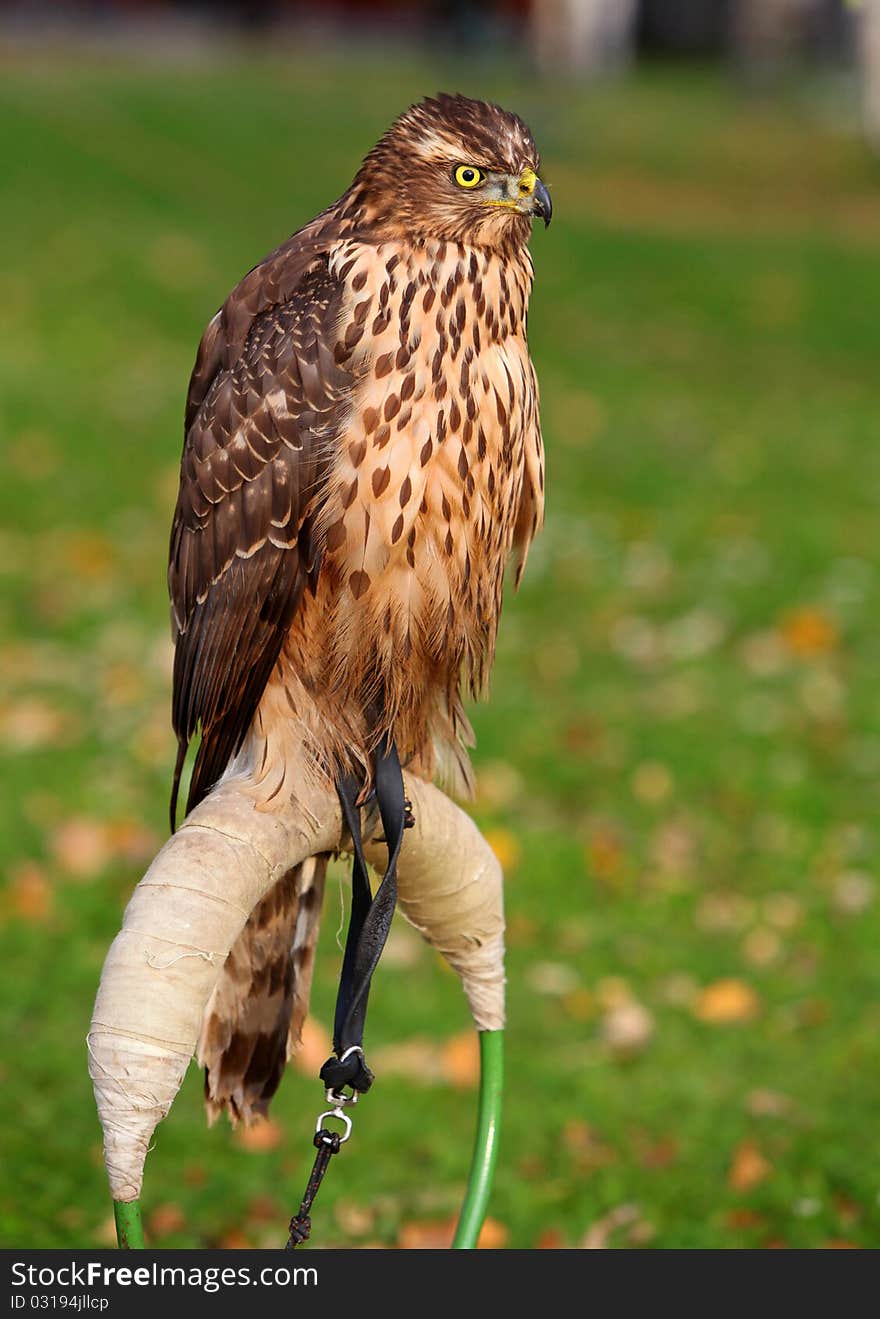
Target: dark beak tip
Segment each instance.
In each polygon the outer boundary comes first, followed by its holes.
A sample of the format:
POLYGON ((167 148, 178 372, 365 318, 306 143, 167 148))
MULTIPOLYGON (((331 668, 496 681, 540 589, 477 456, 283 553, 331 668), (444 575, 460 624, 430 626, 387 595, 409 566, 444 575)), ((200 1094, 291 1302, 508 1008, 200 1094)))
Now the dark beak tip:
POLYGON ((535 213, 543 219, 546 228, 548 228, 551 222, 553 210, 552 201, 549 191, 544 183, 539 179, 535 186, 534 194, 535 202, 535 213))

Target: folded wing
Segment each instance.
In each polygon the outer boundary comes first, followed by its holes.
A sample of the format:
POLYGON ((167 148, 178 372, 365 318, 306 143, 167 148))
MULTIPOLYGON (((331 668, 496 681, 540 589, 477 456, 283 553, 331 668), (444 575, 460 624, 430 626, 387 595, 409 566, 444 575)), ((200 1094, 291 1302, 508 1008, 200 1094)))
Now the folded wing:
POLYGON ((191 380, 178 500, 171 533, 169 576, 175 646, 172 719, 180 746, 170 807, 174 829, 179 781, 187 747, 198 729, 202 731, 187 803, 188 812, 208 793, 242 744, 305 588, 317 580, 321 549, 314 530, 340 425, 354 380, 348 369, 333 358, 344 291, 329 271, 326 245, 293 241, 245 277, 205 333, 191 380))

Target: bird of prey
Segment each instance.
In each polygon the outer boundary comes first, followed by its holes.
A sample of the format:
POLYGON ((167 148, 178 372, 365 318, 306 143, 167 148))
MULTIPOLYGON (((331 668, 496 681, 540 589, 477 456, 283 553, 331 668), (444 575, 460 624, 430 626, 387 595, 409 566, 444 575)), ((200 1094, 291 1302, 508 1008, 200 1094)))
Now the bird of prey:
MULTIPOLYGON (((357 775, 367 794, 378 748, 393 743, 408 772, 468 791, 470 734, 461 691, 481 692, 493 657, 506 561, 517 554, 517 582, 542 515, 544 479, 537 385, 525 333, 533 270, 528 244, 534 217, 550 222, 551 204, 531 132, 517 114, 463 96, 442 94, 405 110, 369 153, 343 196, 254 267, 234 289, 204 332, 189 386, 179 493, 171 534, 169 580, 175 637, 173 721, 179 744, 171 816, 187 746, 201 732, 186 809, 193 809, 225 774, 248 775, 257 810, 294 793, 301 776, 357 775)), ((234 1121, 265 1113, 305 1017, 327 858, 321 855, 292 870, 257 907, 228 958, 205 1017, 200 1046, 210 1115, 226 1107, 234 1121)))

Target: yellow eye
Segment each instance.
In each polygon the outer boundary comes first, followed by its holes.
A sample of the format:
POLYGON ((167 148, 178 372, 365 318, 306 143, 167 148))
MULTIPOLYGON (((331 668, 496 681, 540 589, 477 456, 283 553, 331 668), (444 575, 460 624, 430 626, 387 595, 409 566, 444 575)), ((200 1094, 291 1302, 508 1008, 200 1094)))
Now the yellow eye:
POLYGON ((454 178, 457 184, 462 187, 470 189, 476 187, 485 177, 483 173, 477 167, 466 165, 460 165, 455 169, 454 178))

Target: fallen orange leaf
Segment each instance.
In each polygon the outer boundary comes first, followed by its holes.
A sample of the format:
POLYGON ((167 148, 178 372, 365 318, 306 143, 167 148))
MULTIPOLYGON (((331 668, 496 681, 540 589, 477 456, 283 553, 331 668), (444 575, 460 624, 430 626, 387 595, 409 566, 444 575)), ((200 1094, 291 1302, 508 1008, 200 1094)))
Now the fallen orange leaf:
POLYGON ((307 1016, 302 1028, 301 1039, 290 1059, 297 1071, 310 1077, 316 1077, 322 1065, 333 1054, 332 1039, 325 1027, 312 1016, 307 1016))
POLYGON ((515 869, 521 858, 521 846, 515 835, 506 829, 498 828, 485 831, 486 840, 495 854, 505 874, 515 869))
POLYGON ((111 850, 108 827, 104 822, 86 817, 73 817, 62 823, 55 831, 51 839, 51 847, 55 860, 68 873, 79 878, 91 878, 106 868, 111 858, 111 850))
POLYGON ((149 1235, 156 1238, 163 1238, 180 1231, 184 1228, 186 1220, 180 1205, 171 1202, 158 1205, 150 1214, 146 1224, 149 1235))
POLYGON ((730 1188, 739 1193, 747 1192, 765 1180, 772 1171, 772 1164, 768 1161, 754 1142, 750 1140, 744 1140, 736 1147, 728 1173, 727 1181, 730 1188))
POLYGON ((557 1228, 548 1228, 541 1233, 535 1242, 535 1248, 548 1250, 565 1248, 565 1239, 561 1231, 557 1228))
POLYGON ((593 1145, 596 1138, 593 1129, 590 1124, 582 1119, 572 1118, 567 1121, 562 1130, 563 1140, 567 1149, 572 1152, 583 1152, 593 1145))
POLYGON ((250 1126, 240 1125, 235 1131, 235 1140, 240 1147, 249 1152, 267 1152, 277 1149, 283 1141, 283 1131, 279 1124, 272 1119, 259 1119, 250 1126))
POLYGON ((220 1248, 228 1250, 250 1249, 252 1244, 243 1231, 239 1228, 234 1227, 227 1230, 217 1243, 220 1248))
POLYGON ((743 1206, 729 1210, 724 1217, 725 1226, 733 1230, 740 1230, 758 1227, 763 1225, 765 1221, 764 1216, 752 1208, 743 1206))
POLYGON ((849 1225, 859 1221, 862 1215, 861 1207, 856 1202, 837 1192, 832 1198, 841 1224, 849 1225))
POLYGON ((442 1046, 441 1057, 445 1079, 455 1086, 469 1088, 476 1086, 480 1075, 480 1062, 479 1041, 476 1031, 469 1030, 447 1040, 442 1046))
MULTIPOLYGON (((398 1237, 398 1246, 402 1249, 446 1249, 451 1247, 458 1219, 453 1217, 446 1220, 437 1220, 405 1224, 401 1227, 398 1237)), ((477 1243, 478 1249, 499 1249, 505 1245, 509 1236, 508 1229, 496 1219, 487 1218, 482 1226, 477 1243)))
MULTIPOLYGON (((588 1175, 598 1169, 613 1163, 616 1158, 614 1151, 588 1123, 580 1119, 570 1119, 563 1128, 562 1133, 565 1146, 572 1158, 573 1165, 579 1175, 588 1175)), ((545 1177, 545 1171, 541 1165, 538 1176, 545 1177)))
POLYGON ((694 1013, 700 1020, 712 1024, 740 1023, 749 1020, 759 1012, 760 1001, 754 989, 745 982, 735 979, 722 979, 705 987, 699 994, 694 1005, 694 1013))
POLYGON ((607 827, 601 827, 593 832, 586 847, 586 858, 589 871, 592 876, 602 882, 610 882, 618 877, 623 867, 624 856, 621 842, 615 831, 607 827))
POLYGON ((661 1137, 653 1143, 646 1146, 641 1155, 642 1166, 653 1169, 662 1169, 674 1163, 679 1153, 678 1143, 672 1135, 661 1137))
POLYGON ((268 1195, 259 1195, 249 1202, 246 1209, 246 1216, 249 1223, 274 1223, 283 1222, 285 1217, 284 1209, 268 1195))
POLYGON ((803 607, 786 613, 781 623, 780 632, 784 643, 791 653, 801 658, 805 658, 828 653, 838 644, 838 632, 832 620, 818 607, 803 607))
POLYGON ((509 1236, 509 1232, 506 1226, 492 1218, 486 1218, 480 1232, 477 1243, 478 1249, 500 1249, 505 1246, 509 1236))
POLYGON ((11 877, 10 894, 12 912, 22 920, 38 924, 46 920, 52 911, 54 897, 52 888, 42 868, 34 862, 27 861, 15 866, 11 877))
POLYGON ((408 1223, 402 1225, 398 1235, 398 1246, 402 1249, 447 1249, 451 1247, 456 1225, 456 1219, 408 1223))
POLYGON ((136 821, 128 818, 121 818, 107 822, 105 835, 108 848, 114 856, 131 863, 144 863, 149 861, 160 846, 160 840, 155 832, 136 821))

